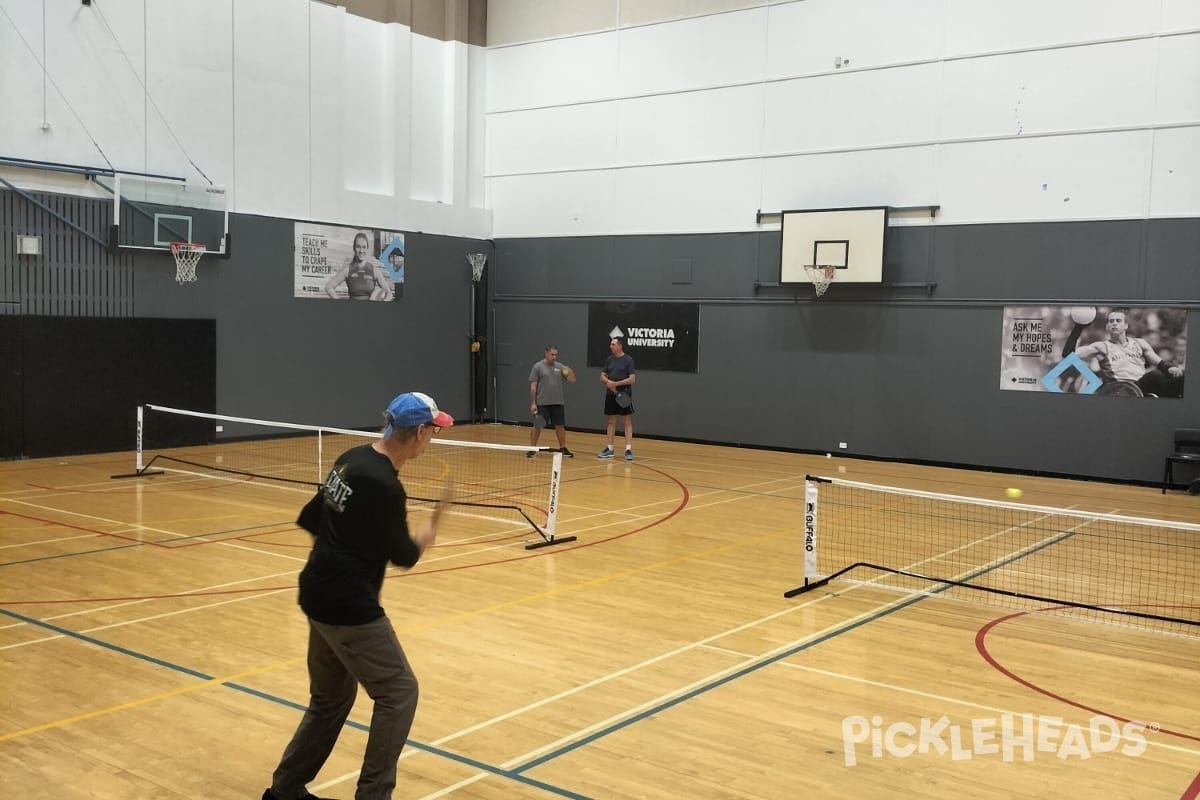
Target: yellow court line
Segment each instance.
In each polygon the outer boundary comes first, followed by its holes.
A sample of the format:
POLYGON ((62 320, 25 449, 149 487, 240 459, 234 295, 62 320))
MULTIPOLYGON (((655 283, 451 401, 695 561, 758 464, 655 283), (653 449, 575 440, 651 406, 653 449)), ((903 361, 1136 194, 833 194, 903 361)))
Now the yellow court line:
MULTIPOLYGON (((401 629, 406 633, 424 632, 450 623, 485 615, 500 610, 537 601, 575 590, 598 585, 632 575, 722 553, 748 545, 781 537, 791 531, 777 531, 694 553, 636 567, 477 609, 443 617, 422 625, 401 629)), ((231 675, 205 680, 198 684, 182 687, 113 706, 42 724, 0 735, 0 743, 29 735, 164 700, 200 691, 305 661, 306 655, 273 663, 231 675)))
POLYGON ((278 662, 227 676, 208 679, 198 684, 193 684, 102 709, 92 711, 0 735, 0 742, 11 740, 54 728, 107 715, 112 713, 195 692, 271 670, 302 660, 304 658, 296 658, 278 662))

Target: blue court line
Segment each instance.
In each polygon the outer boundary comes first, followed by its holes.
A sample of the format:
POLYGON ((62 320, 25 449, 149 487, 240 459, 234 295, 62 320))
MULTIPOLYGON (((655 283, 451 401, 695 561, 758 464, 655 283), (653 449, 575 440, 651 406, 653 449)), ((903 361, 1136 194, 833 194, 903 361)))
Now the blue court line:
MULTIPOLYGON (((927 594, 921 594, 892 607, 883 609, 863 619, 843 626, 762 661, 752 664, 726 676, 698 687, 680 696, 668 700, 595 732, 577 741, 567 744, 514 768, 514 772, 523 772, 534 768, 698 696, 825 642, 914 605, 930 597, 956 587, 948 584, 927 594)), ((1010 564, 1075 535, 1074 531, 1066 531, 1030 550, 1015 555, 989 567, 983 567, 958 580, 968 581, 1010 564)))
MULTIPOLYGON (((214 676, 142 653, 0 607, 0 613, 13 619, 58 633, 62 635, 205 681, 217 680, 214 676)), ((541 789, 549 793, 574 800, 591 800, 587 796, 528 777, 516 771, 500 768, 457 753, 410 739, 406 745, 488 773, 541 789)), ((243 693, 303 712, 308 706, 248 686, 224 680, 221 685, 243 693)), ((368 725, 348 719, 344 725, 361 731, 369 731, 368 725)))

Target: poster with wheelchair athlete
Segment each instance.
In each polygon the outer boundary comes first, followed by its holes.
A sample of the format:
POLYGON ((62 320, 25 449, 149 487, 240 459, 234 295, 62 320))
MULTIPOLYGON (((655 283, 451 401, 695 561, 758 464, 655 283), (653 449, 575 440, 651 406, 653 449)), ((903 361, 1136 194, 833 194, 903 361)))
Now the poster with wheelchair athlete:
POLYGON ((1001 388, 1008 390, 1146 398, 1182 398, 1184 390, 1187 335, 1187 309, 1153 307, 1021 306, 1004 308, 1001 355, 1001 388))

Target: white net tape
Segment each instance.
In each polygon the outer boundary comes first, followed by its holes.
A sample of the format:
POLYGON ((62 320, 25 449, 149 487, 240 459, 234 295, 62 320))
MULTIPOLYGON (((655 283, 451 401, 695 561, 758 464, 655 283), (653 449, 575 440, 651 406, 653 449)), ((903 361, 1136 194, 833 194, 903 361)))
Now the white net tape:
POLYGON ((195 282, 197 278, 196 268, 199 260, 206 251, 205 245, 189 243, 172 243, 171 247, 177 266, 176 280, 178 283, 195 282))
POLYGON ((813 284, 817 298, 821 297, 825 293, 829 286, 836 279, 836 268, 832 266, 820 266, 804 265, 805 270, 813 284))
POLYGON ((484 253, 473 253, 466 256, 471 267, 472 273, 472 281, 477 282, 481 279, 487 260, 487 255, 484 253))

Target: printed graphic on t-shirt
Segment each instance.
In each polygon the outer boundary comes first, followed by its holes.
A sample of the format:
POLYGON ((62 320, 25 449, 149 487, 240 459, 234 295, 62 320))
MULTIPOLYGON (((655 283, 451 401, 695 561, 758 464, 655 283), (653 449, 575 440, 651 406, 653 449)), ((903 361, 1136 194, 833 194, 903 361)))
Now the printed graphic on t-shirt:
POLYGON ((346 502, 353 492, 350 486, 345 482, 342 473, 344 466, 331 469, 324 486, 324 495, 326 504, 334 510, 340 513, 344 511, 346 502))

